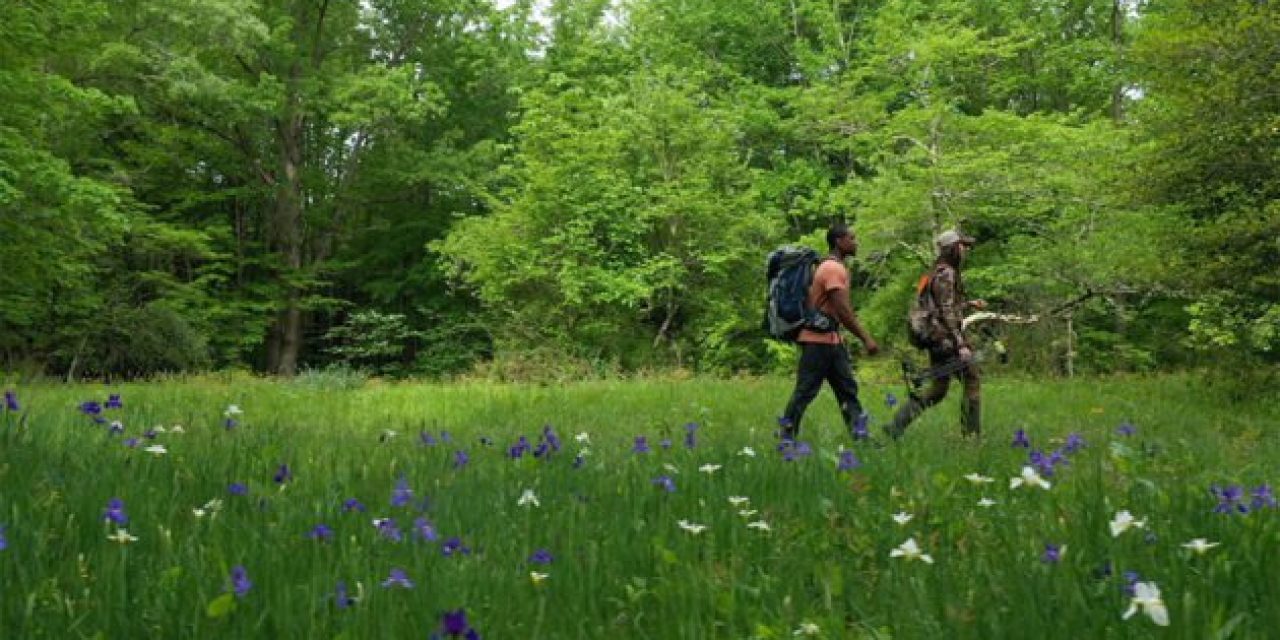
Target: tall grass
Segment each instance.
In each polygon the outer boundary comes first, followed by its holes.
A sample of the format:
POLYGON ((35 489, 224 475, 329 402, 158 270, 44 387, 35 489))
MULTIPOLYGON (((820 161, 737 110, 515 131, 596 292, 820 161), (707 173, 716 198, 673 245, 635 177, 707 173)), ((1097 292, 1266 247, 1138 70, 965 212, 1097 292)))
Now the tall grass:
MULTIPOLYGON (((1215 404, 1188 378, 988 384, 985 439, 961 440, 954 398, 926 414, 901 441, 880 447, 848 438, 827 391, 814 402, 801 435, 813 453, 787 462, 775 448, 774 423, 790 389, 788 380, 601 382, 562 387, 470 385, 279 383, 229 376, 143 385, 17 387, 20 410, 0 413, 0 521, 8 547, 0 551, 0 634, 7 638, 273 637, 422 638, 440 630, 442 612, 463 608, 475 629, 486 638, 783 638, 814 624, 822 638, 1271 637, 1280 626, 1279 510, 1268 506, 1246 513, 1216 514, 1212 485, 1253 488, 1280 480, 1275 407, 1215 404), (1049 491, 1008 486, 1028 460, 1028 450, 1009 446, 1016 429, 1025 429, 1034 448, 1050 453, 1076 432, 1086 445, 1055 468, 1049 491), (1127 570, 1159 585, 1172 624, 1158 628, 1144 614, 1125 621, 1127 570), (135 543, 109 541, 117 526, 102 519, 111 498, 122 499, 135 543), (556 453, 509 456, 521 434, 536 448, 547 425, 561 442, 556 453), (124 408, 104 411, 102 425, 79 411, 78 404, 120 393, 124 408), (1129 510, 1147 525, 1113 537, 1107 525, 1119 510, 1129 510), (933 558, 932 564, 889 557, 909 537, 933 558), (241 597, 230 590, 229 575, 239 565, 253 584, 241 597), (339 580, 361 597, 351 607, 339 608, 333 594, 339 580), (392 518, 404 537, 397 543, 374 527, 374 518, 392 518), (414 581, 413 589, 381 587, 394 567, 414 581), (1221 544, 1201 556, 1181 545, 1199 536, 1221 544), (838 472, 841 448, 853 449, 862 466, 838 472), (438 538, 426 541, 412 529, 416 518, 428 520, 438 538), (1045 544, 1066 545, 1060 562, 1044 562, 1045 544), (444 541, 456 536, 471 552, 444 555, 444 541), (391 506, 396 483, 413 491, 408 504, 391 506), (234 403, 245 412, 227 429, 224 410, 234 403), (307 536, 320 523, 334 531, 327 541, 307 536), (217 498, 223 505, 199 518, 193 510, 217 498), (685 446, 687 423, 697 423, 695 447, 685 446), (636 436, 646 436, 651 452, 633 453, 636 436), (996 482, 975 486, 964 475, 990 475, 996 482), (679 527, 680 519, 707 527, 697 535, 679 527), (368 507, 365 512, 343 510, 350 497, 368 507), (530 561, 539 549, 550 553, 549 565, 530 561), (1126 420, 1137 428, 1131 436, 1115 431, 1126 420), (247 495, 231 495, 232 482, 247 485, 247 495), (111 436, 108 424, 118 419, 126 431, 111 436), (528 489, 540 504, 517 504, 528 489), (142 434, 156 425, 167 428, 150 440, 142 434), (899 511, 913 516, 903 525, 891 519, 899 511), (293 477, 274 481, 283 464, 293 477), (670 477, 674 492, 654 481, 670 477)), ((888 420, 887 385, 868 384, 861 393, 875 428, 888 420)))

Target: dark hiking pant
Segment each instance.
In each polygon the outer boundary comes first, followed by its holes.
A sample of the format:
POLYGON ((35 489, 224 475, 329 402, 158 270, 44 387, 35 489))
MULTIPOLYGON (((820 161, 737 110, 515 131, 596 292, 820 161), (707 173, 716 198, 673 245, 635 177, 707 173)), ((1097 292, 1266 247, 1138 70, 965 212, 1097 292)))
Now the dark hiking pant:
POLYGON ((823 344, 801 343, 801 354, 798 367, 795 388, 785 411, 782 437, 792 439, 798 436, 802 418, 808 406, 819 392, 824 380, 829 383, 834 393, 847 428, 852 432, 856 419, 862 412, 862 407, 858 399, 858 388, 853 373, 848 351, 843 344, 823 344))
MULTIPOLYGON (((981 423, 980 373, 975 363, 953 374, 933 379, 925 392, 914 398, 900 408, 888 430, 891 436, 897 438, 903 434, 911 422, 927 409, 941 402, 947 394, 952 376, 958 378, 964 386, 964 394, 961 400, 961 430, 963 435, 981 435, 981 423)), ((934 368, 951 361, 959 356, 954 351, 930 351, 930 367, 934 368)))

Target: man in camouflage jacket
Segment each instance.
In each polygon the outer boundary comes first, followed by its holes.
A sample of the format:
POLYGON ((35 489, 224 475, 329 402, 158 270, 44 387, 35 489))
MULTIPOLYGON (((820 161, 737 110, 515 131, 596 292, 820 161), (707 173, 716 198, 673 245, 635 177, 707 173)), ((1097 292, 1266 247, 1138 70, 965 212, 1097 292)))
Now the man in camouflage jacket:
MULTIPOLYGON (((963 435, 981 435, 980 375, 976 364, 973 360, 973 351, 963 331, 963 322, 966 308, 986 308, 983 300, 968 301, 965 297, 961 271, 965 257, 975 240, 954 230, 941 233, 936 240, 938 255, 934 269, 927 284, 935 310, 932 316, 934 341, 929 350, 931 369, 958 359, 968 365, 951 375, 960 379, 964 387, 964 395, 961 401, 961 423, 963 435)), ((893 437, 900 437, 911 422, 926 409, 941 402, 949 391, 951 374, 934 378, 925 393, 913 398, 899 409, 887 431, 893 437)))

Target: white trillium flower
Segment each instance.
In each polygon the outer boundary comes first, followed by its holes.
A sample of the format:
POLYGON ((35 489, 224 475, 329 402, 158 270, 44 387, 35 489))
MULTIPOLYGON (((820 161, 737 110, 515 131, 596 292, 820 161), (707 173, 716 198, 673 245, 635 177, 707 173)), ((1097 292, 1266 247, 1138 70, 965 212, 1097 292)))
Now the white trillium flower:
POLYGON ((535 507, 540 507, 540 502, 532 489, 525 489, 517 502, 518 506, 525 507, 531 505, 535 507))
POLYGON ((905 525, 913 519, 914 515, 906 512, 900 512, 893 515, 892 518, 898 525, 905 525))
POLYGON ((756 457, 756 452, 750 447, 743 447, 737 454, 741 456, 752 457, 756 457))
POLYGON ((1131 528, 1145 528, 1146 524, 1146 520, 1136 520, 1128 510, 1122 510, 1117 512, 1114 519, 1108 524, 1113 537, 1117 537, 1126 531, 1131 528))
POLYGON ((692 534, 697 535, 709 528, 705 525, 693 523, 683 519, 678 521, 678 525, 684 530, 692 534))
POLYGON ((126 544, 134 542, 138 540, 138 538, 128 533, 127 529, 119 528, 115 533, 107 536, 108 540, 116 542, 120 544, 126 544))
POLYGON ((749 502, 749 498, 744 496, 731 496, 727 498, 731 505, 737 507, 749 502))
POLYGON ((389 429, 385 429, 382 433, 382 440, 392 440, 398 436, 398 432, 394 430, 389 429))
POLYGON ((535 585, 539 584, 549 578, 550 573, 542 573, 534 571, 530 571, 530 576, 531 580, 535 585))
POLYGON ((1210 549, 1219 545, 1221 543, 1215 542, 1210 542, 1203 538, 1196 538, 1180 546, 1191 550, 1198 554, 1203 554, 1210 549))
POLYGON ((575 437, 576 442, 584 444, 590 444, 590 435, 586 432, 580 432, 575 437))
POLYGON ((170 430, 171 433, 178 434, 184 434, 186 429, 181 425, 174 425, 170 430))
POLYGON ((702 473, 712 474, 722 468, 722 465, 718 464, 712 464, 708 463, 703 465, 699 467, 699 471, 704 472, 702 473))
POLYGON ((974 484, 985 484, 994 482, 994 478, 982 475, 975 472, 967 474, 963 477, 970 482, 974 484))
POLYGON ((679 470, 676 466, 670 463, 664 463, 663 467, 667 471, 673 474, 678 474, 679 470))
POLYGON ((987 508, 995 505, 996 501, 986 497, 984 497, 979 500, 977 504, 982 507, 987 508))
POLYGON ((757 514, 759 511, 752 509, 743 509, 738 511, 739 515, 744 518, 749 518, 757 514))
POLYGON ((918 560, 931 564, 934 562, 931 556, 922 552, 914 538, 910 538, 896 548, 890 551, 890 557, 902 557, 908 560, 918 560))
POLYGON ((799 627, 793 632, 793 636, 815 636, 821 633, 820 627, 814 623, 805 621, 801 623, 799 627))
POLYGON ((233 404, 228 406, 224 413, 224 417, 231 418, 238 416, 244 413, 238 405, 233 404))
POLYGON ((765 521, 761 520, 748 523, 746 527, 756 529, 766 532, 771 532, 771 527, 765 521))
POLYGON ((1010 488, 1014 489, 1024 485, 1030 487, 1037 486, 1046 490, 1050 488, 1050 483, 1041 477, 1033 467, 1029 466, 1024 466, 1021 473, 1021 476, 1010 479, 1010 488))
POLYGON ((163 455, 167 453, 165 446, 161 444, 157 444, 146 447, 144 450, 147 452, 157 456, 163 455))
POLYGON ((1127 620, 1136 613, 1143 612, 1156 624, 1160 626, 1169 626, 1167 609, 1161 597, 1159 587, 1153 582, 1137 582, 1134 586, 1134 595, 1127 611, 1123 614, 1122 619, 1127 620))
POLYGON ((163 426, 155 426, 152 430, 156 433, 166 433, 167 431, 165 427, 163 426))

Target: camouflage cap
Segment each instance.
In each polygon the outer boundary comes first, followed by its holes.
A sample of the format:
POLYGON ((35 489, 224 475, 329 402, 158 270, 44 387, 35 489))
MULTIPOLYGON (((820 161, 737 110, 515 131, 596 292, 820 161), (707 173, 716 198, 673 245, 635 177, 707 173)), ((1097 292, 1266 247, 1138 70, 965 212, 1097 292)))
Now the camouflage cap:
POLYGON ((935 243, 938 248, 946 247, 957 243, 961 243, 965 245, 971 246, 975 243, 975 239, 971 236, 965 235, 957 230, 952 229, 945 231, 937 236, 935 243))

